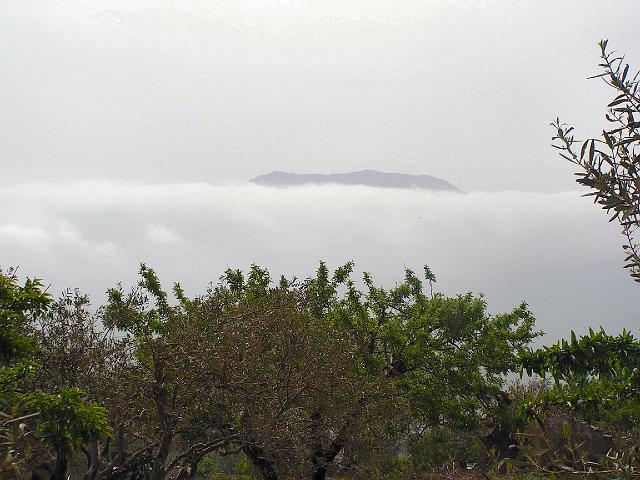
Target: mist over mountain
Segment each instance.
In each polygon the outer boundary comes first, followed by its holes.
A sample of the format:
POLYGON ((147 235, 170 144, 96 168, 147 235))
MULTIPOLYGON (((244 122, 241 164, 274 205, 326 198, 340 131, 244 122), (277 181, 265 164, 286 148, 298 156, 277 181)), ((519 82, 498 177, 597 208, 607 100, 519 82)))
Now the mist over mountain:
POLYGON ((397 173, 390 173, 373 170, 363 170, 354 172, 331 174, 304 174, 276 171, 256 177, 250 180, 252 183, 265 186, 289 186, 313 184, 321 185, 325 184, 358 185, 385 188, 416 188, 437 191, 462 192, 459 188, 442 179, 427 175, 416 175, 397 173))
POLYGON ((624 325, 640 325, 640 302, 636 286, 621 267, 623 256, 618 228, 577 191, 552 194, 511 191, 458 193, 415 188, 378 188, 330 184, 277 188, 248 183, 213 185, 202 182, 145 184, 101 180, 88 182, 48 182, 0 186, 0 267, 19 266, 22 275, 44 278, 54 296, 69 287, 80 287, 98 306, 106 300, 104 291, 122 281, 125 286, 135 286, 137 266, 142 262, 154 267, 166 282, 179 281, 189 294, 198 294, 228 268, 248 269, 253 263, 269 269, 275 275, 303 278, 313 275, 322 259, 331 269, 354 260, 355 272, 368 271, 380 285, 389 288, 404 277, 404 266, 419 272, 426 262, 438 275, 437 291, 451 296, 464 292, 484 293, 491 313, 504 313, 525 299, 538 320, 537 327, 547 333, 546 342, 566 336, 570 329, 582 334, 590 326, 602 325, 607 331, 619 332, 624 325))

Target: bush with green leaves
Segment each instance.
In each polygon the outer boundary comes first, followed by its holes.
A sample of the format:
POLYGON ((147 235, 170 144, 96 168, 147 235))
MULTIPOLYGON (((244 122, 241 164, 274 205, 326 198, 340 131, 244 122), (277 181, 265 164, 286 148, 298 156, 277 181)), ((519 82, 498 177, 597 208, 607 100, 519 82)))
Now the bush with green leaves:
POLYGON ((553 382, 535 396, 526 400, 522 405, 525 413, 536 422, 522 436, 521 455, 525 458, 518 466, 544 472, 564 470, 576 474, 590 471, 613 475, 630 476, 640 474, 640 459, 637 454, 640 443, 637 426, 640 416, 640 342, 627 330, 616 336, 609 335, 603 330, 596 332, 590 329, 588 335, 576 336, 572 331, 569 340, 563 339, 553 345, 530 351, 521 357, 523 371, 530 375, 536 374, 543 378, 550 377, 553 382), (557 424, 565 422, 564 441, 560 441, 545 429, 547 414, 557 424), (599 426, 613 438, 604 435, 590 424, 599 426))
POLYGON ((54 456, 51 479, 65 479, 69 457, 83 445, 99 438, 108 437, 111 433, 105 409, 93 403, 85 401, 85 394, 79 390, 57 389, 50 391, 32 388, 30 384, 38 369, 36 332, 41 321, 48 313, 52 303, 50 295, 42 290, 42 283, 37 279, 28 279, 20 286, 15 270, 10 270, 6 273, 0 272, 0 400, 2 421, 0 425, 0 469, 7 478, 18 474, 19 468, 25 465, 29 452, 22 443, 29 434, 30 440, 46 447, 54 456))
POLYGON ((561 405, 585 420, 622 429, 628 429, 640 422, 640 342, 627 330, 616 336, 609 335, 603 330, 596 332, 590 329, 588 334, 578 337, 572 332, 568 341, 563 339, 554 345, 531 351, 521 356, 522 368, 530 375, 535 373, 544 378, 548 373, 555 382, 554 387, 538 397, 531 405, 532 409, 543 409, 549 405, 561 405))
POLYGON ((19 474, 19 467, 25 462, 26 452, 20 446, 27 433, 25 422, 33 416, 26 407, 25 400, 20 398, 20 389, 22 382, 37 368, 32 356, 36 353, 36 346, 30 334, 33 320, 45 311, 50 303, 50 297, 42 291, 42 284, 38 279, 26 280, 24 284, 19 285, 16 270, 0 271, 0 440, 0 478, 13 478, 19 474))

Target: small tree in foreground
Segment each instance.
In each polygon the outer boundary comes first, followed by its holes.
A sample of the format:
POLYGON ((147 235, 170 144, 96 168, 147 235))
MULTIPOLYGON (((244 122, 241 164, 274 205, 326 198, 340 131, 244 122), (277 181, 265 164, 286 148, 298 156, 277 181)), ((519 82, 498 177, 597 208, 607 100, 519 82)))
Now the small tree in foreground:
POLYGON ((557 120, 551 124, 556 129, 553 146, 559 149, 561 156, 579 167, 576 181, 592 190, 586 195, 594 197, 594 202, 600 204, 602 208, 612 215, 610 220, 618 221, 627 240, 623 247, 626 251, 625 268, 630 268, 630 273, 634 280, 640 282, 640 246, 635 242, 640 223, 640 72, 630 73, 630 66, 624 62, 624 57, 607 51, 607 40, 602 40, 599 44, 601 52, 601 73, 590 78, 600 78, 614 90, 616 97, 608 104, 605 118, 610 124, 610 129, 604 129, 600 138, 592 138, 579 142, 573 137, 573 128, 557 120))
POLYGON ((26 280, 23 285, 19 284, 15 270, 0 271, 0 479, 19 478, 20 469, 29 459, 29 449, 22 444, 27 440, 54 456, 51 460, 40 464, 51 480, 61 480, 66 478, 69 461, 73 455, 88 443, 111 436, 106 410, 95 403, 86 401, 84 392, 55 385, 50 389, 34 388, 31 381, 40 367, 37 361, 38 350, 35 335, 37 327, 51 309, 51 299, 38 279, 26 280))

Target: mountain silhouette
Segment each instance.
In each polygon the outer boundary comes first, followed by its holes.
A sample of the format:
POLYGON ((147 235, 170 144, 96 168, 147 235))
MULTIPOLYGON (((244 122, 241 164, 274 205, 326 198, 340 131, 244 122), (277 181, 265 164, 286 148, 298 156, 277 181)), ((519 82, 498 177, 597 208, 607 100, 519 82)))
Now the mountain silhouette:
POLYGON ((373 170, 362 170, 354 172, 334 174, 304 174, 276 171, 253 178, 249 181, 259 185, 279 187, 312 184, 326 184, 359 185, 386 188, 417 188, 438 191, 463 192, 450 183, 442 179, 427 175, 416 175, 397 173, 390 173, 373 170))

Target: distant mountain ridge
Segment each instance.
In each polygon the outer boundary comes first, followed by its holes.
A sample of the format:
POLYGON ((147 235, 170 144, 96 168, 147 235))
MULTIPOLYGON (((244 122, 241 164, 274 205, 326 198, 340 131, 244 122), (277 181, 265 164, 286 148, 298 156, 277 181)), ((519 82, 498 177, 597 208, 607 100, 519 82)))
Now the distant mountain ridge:
POLYGON ((415 188, 439 191, 446 191, 462 193, 461 189, 442 179, 427 175, 416 175, 397 173, 390 173, 373 170, 363 170, 348 173, 326 174, 301 174, 279 171, 275 171, 250 179, 251 183, 267 186, 290 186, 310 184, 326 184, 359 185, 386 188, 415 188))

